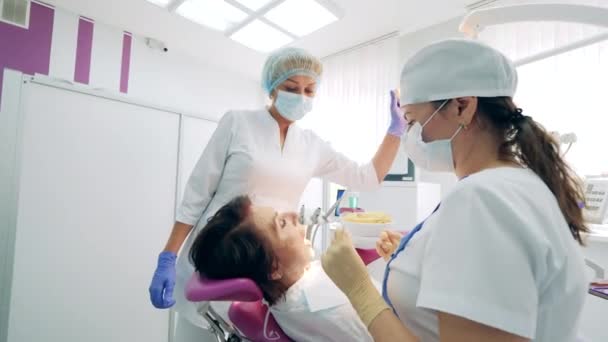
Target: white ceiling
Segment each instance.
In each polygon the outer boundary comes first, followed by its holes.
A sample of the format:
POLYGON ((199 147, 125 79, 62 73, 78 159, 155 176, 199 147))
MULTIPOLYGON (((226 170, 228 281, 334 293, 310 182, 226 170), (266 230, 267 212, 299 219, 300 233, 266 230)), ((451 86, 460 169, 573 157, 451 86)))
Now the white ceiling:
MULTIPOLYGON (((167 43, 170 53, 180 52, 197 58, 202 62, 244 74, 253 79, 258 78, 265 55, 249 49, 235 42, 218 32, 193 23, 143 0, 44 0, 46 2, 110 25, 132 32, 136 35, 155 38, 167 43)), ((321 57, 334 53, 394 31, 398 31, 402 34, 430 26, 465 13, 465 5, 475 0, 333 0, 344 12, 344 18, 297 41, 292 45, 304 48, 321 57)))

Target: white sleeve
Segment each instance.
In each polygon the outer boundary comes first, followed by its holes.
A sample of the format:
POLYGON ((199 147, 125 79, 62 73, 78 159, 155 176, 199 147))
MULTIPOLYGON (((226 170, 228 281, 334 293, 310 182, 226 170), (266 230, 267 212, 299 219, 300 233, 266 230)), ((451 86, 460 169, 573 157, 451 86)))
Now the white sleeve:
POLYGON ((217 188, 222 175, 229 151, 230 144, 233 134, 235 120, 233 112, 228 112, 223 116, 195 166, 190 176, 185 188, 182 202, 176 213, 176 221, 191 225, 195 225, 203 213, 214 194, 217 188))
POLYGON ((353 190, 362 191, 368 191, 375 190, 380 185, 375 168, 372 162, 361 165, 342 154, 334 150, 328 142, 324 141, 316 136, 319 156, 319 162, 312 177, 320 177, 330 181, 347 187, 353 190))
POLYGON ((500 194, 473 184, 468 184, 448 196, 439 209, 427 222, 433 230, 426 246, 421 272, 420 289, 417 302, 417 306, 458 316, 526 338, 533 338, 535 334, 539 300, 534 271, 533 241, 526 241, 525 220, 518 216, 516 207, 500 194))

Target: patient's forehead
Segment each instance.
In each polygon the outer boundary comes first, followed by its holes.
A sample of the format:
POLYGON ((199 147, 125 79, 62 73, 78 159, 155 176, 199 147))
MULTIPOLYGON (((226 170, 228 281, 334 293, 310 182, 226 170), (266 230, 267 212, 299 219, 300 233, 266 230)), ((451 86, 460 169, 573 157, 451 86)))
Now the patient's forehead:
POLYGON ((253 205, 251 208, 251 213, 254 223, 258 228, 266 230, 269 229, 272 231, 275 226, 275 221, 277 214, 273 207, 263 206, 257 206, 253 205))

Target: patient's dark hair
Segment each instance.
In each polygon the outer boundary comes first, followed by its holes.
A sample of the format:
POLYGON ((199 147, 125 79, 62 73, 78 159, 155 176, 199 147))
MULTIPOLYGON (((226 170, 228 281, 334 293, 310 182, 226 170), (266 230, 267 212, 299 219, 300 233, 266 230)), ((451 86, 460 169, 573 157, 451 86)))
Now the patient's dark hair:
POLYGON ((219 209, 197 236, 190 250, 190 259, 198 273, 210 279, 248 278, 252 280, 260 287, 267 302, 272 305, 283 296, 287 289, 278 281, 272 280, 271 276, 276 266, 277 262, 269 241, 263 233, 255 226, 251 216, 251 200, 246 196, 238 196, 219 209))

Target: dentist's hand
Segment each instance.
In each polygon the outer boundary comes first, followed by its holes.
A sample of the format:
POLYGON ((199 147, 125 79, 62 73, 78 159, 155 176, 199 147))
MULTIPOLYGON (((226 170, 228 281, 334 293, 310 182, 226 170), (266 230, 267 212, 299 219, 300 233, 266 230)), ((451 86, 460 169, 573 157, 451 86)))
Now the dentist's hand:
POLYGON ((350 235, 342 229, 336 231, 334 239, 329 247, 322 257, 322 265, 326 273, 332 280, 347 296, 359 282, 363 282, 369 278, 366 267, 354 248, 350 235))
POLYGON ((154 307, 161 309, 171 308, 175 303, 173 296, 173 290, 174 292, 176 274, 175 265, 177 257, 175 253, 169 251, 165 251, 159 254, 157 267, 152 279, 150 287, 149 286, 150 299, 154 307))
POLYGON ((322 257, 322 266, 326 273, 341 291, 342 290, 349 299, 361 319, 366 326, 370 325, 374 318, 388 307, 379 293, 374 286, 363 262, 355 250, 351 239, 348 233, 341 229, 336 232, 334 240, 326 252, 322 257))
POLYGON ((391 256, 395 251, 399 244, 403 235, 397 232, 385 230, 381 233, 377 242, 376 243, 376 250, 381 257, 387 262, 391 256))
POLYGON ((401 137, 404 133, 407 127, 407 121, 405 120, 404 113, 400 105, 398 92, 396 90, 392 90, 390 93, 391 100, 390 105, 391 118, 391 122, 387 133, 394 136, 401 137))

